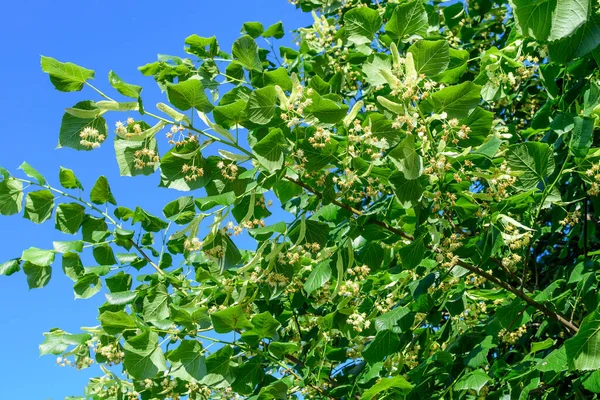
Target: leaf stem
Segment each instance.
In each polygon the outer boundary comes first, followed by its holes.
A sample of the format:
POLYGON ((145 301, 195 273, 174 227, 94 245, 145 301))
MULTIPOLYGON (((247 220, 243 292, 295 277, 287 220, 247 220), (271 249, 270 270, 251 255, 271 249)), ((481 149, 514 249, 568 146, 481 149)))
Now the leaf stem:
POLYGON ((106 99, 110 101, 116 102, 114 101, 117 101, 113 99, 104 93, 94 86, 88 82, 86 80, 85 84, 94 90, 100 95, 106 99))

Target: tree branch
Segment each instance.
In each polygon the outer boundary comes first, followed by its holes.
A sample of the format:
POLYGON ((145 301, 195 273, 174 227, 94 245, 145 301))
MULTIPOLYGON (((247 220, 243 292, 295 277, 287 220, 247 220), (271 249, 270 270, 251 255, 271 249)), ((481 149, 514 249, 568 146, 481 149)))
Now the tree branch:
MULTIPOLYGON (((577 333, 579 329, 577 326, 564 316, 551 310, 547 307, 528 296, 524 291, 514 287, 510 284, 476 266, 467 263, 461 260, 456 264, 477 275, 485 278, 489 281, 512 293, 519 298, 523 300, 529 305, 550 317, 566 327, 573 333, 577 333)), ((414 240, 414 237, 398 229, 391 226, 385 222, 377 220, 371 222, 407 240, 414 240)), ((287 180, 303 188, 309 192, 322 199, 322 194, 306 184, 300 181, 290 177, 286 177, 287 180)), ((361 216, 363 212, 336 200, 333 200, 332 203, 348 211, 357 216, 361 216)), ((427 246, 431 251, 431 246, 427 246)))

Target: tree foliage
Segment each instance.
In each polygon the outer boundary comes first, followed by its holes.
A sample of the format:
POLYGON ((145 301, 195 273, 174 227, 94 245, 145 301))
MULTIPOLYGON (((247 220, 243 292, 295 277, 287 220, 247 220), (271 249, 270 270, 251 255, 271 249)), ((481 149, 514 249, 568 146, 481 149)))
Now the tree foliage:
POLYGON ((271 42, 285 35, 281 22, 265 28, 260 22, 246 22, 231 49, 222 49, 215 37, 186 37, 185 57, 165 56, 138 69, 155 80, 166 96, 155 108, 142 102, 142 87, 126 82, 111 70, 106 91, 91 85, 95 71, 42 56, 42 68, 58 91, 90 91, 92 97, 66 109, 59 132, 59 146, 89 151, 112 142, 122 176, 153 175, 161 187, 188 192, 166 205, 159 217, 114 196, 104 175, 86 191, 72 170, 61 168, 57 187, 24 162, 21 175, 0 169, 0 215, 22 214, 34 223, 53 223, 60 232, 73 235, 73 241, 56 241, 46 249, 30 248, 0 265, 2 276, 24 271, 30 289, 46 286, 58 264, 72 281, 76 297, 89 298, 103 291, 106 301, 98 310, 99 325, 73 334, 57 328, 46 333, 39 352, 59 356, 59 363, 83 368, 99 363, 104 375, 91 380, 81 399, 246 398, 260 400, 295 398, 327 399, 534 398, 554 399, 595 398, 600 391, 600 319, 599 308, 600 141, 595 134, 600 114, 600 24, 598 4, 587 0, 477 0, 449 5, 435 1, 294 0, 295 6, 314 15, 314 25, 294 31, 296 48, 276 47, 271 42), (98 266, 83 266, 82 253, 90 253, 98 266), (111 86, 125 101, 106 95, 111 86))

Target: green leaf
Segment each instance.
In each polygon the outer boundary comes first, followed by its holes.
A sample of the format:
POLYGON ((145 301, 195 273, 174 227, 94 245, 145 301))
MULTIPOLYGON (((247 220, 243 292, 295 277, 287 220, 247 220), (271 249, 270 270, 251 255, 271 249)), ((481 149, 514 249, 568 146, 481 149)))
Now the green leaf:
POLYGON ((543 41, 547 40, 552 27, 551 20, 555 1, 547 0, 539 0, 535 1, 527 0, 511 0, 511 5, 513 6, 515 18, 517 25, 525 36, 531 37, 538 40, 543 41))
POLYGON ((68 278, 75 282, 82 276, 84 275, 84 268, 82 264, 80 256, 78 254, 71 252, 67 252, 62 255, 62 267, 63 271, 68 278))
POLYGON ((379 393, 389 391, 393 393, 401 395, 406 394, 412 390, 413 386, 402 376, 398 375, 393 377, 380 379, 377 383, 363 393, 360 399, 363 400, 371 400, 376 397, 379 393))
POLYGON ((232 56, 249 71, 253 71, 262 72, 263 69, 258 52, 258 46, 252 37, 248 35, 244 35, 235 41, 232 48, 232 56))
MULTIPOLYGON (((72 148, 76 150, 84 150, 88 151, 93 149, 93 147, 84 146, 81 142, 82 139, 80 135, 84 129, 89 129, 96 130, 98 134, 104 136, 104 141, 108 134, 108 129, 106 121, 101 115, 91 118, 79 118, 74 116, 67 111, 63 116, 60 129, 58 146, 59 148, 66 147, 72 148)), ((85 110, 93 110, 97 109, 96 105, 91 101, 83 101, 76 104, 74 108, 85 110)))
POLYGON ((535 189, 547 177, 553 173, 555 164, 554 163, 553 150, 548 144, 537 142, 525 142, 508 147, 507 158, 508 166, 510 167, 512 175, 517 176, 518 180, 517 182, 520 188, 527 190, 535 189))
POLYGON ((595 371, 590 374, 586 376, 582 379, 582 383, 584 388, 593 393, 600 393, 600 371, 595 371))
POLYGON ((386 80, 380 72, 382 70, 391 72, 392 68, 392 61, 388 55, 382 54, 377 53, 370 57, 369 61, 362 64, 362 73, 366 76, 366 80, 369 84, 375 86, 384 85, 388 82, 386 80))
POLYGON ((161 159, 161 179, 160 186, 174 189, 182 191, 188 191, 201 188, 205 186, 210 175, 206 161, 202 156, 198 143, 194 142, 188 142, 180 147, 174 147, 165 154, 161 159))
POLYGON ((264 376, 264 372, 260 358, 255 356, 238 367, 235 374, 236 377, 231 386, 233 390, 241 394, 248 395, 252 394, 255 388, 262 380, 264 376))
POLYGON ((417 267, 424 258, 425 250, 425 246, 424 241, 421 236, 420 238, 413 240, 410 244, 399 249, 399 254, 402 261, 402 265, 403 269, 408 270, 412 270, 417 267))
POLYGON ((185 39, 185 44, 190 47, 185 49, 186 52, 196 55, 201 58, 211 58, 217 55, 219 51, 219 47, 215 36, 210 37, 206 38, 193 34, 185 39))
POLYGON ((272 339, 277 337, 277 330, 280 326, 280 323, 267 311, 254 315, 251 321, 253 326, 252 332, 256 332, 260 338, 267 338, 272 339))
POLYGON ((70 252, 82 252, 84 244, 80 239, 75 241, 54 241, 53 244, 54 251, 62 254, 70 252))
POLYGON ((539 362, 535 368, 543 372, 553 371, 554 372, 560 372, 568 370, 568 363, 565 345, 553 351, 547 356, 539 362))
POLYGON ((223 310, 215 312, 210 315, 214 329, 216 333, 228 333, 234 330, 246 329, 250 329, 253 327, 240 306, 233 306, 223 310))
POLYGON ((400 350, 400 340, 398 334, 390 330, 382 330, 378 331, 373 341, 363 350, 362 354, 364 358, 370 365, 384 360, 385 357, 395 353, 400 350))
POLYGON ((439 91, 432 94, 425 102, 421 102, 421 109, 426 113, 434 112, 440 114, 446 111, 448 119, 457 118, 463 118, 468 116, 471 111, 478 105, 481 100, 480 92, 482 87, 469 81, 467 81, 458 85, 447 87, 439 91))
POLYGON ((409 329, 411 328, 413 319, 411 316, 410 310, 404 307, 397 307, 381 315, 375 319, 375 327, 377 331, 387 330, 391 330, 395 332, 400 332, 402 329, 398 329, 405 325, 399 321, 408 321, 406 328, 409 329))
POLYGON ((94 258, 99 265, 113 265, 117 264, 113 251, 109 244, 100 244, 93 247, 93 254, 94 258))
POLYGON ((283 37, 285 33, 283 25, 284 24, 280 21, 268 27, 265 31, 262 36, 265 38, 273 37, 277 39, 279 39, 283 37))
POLYGON ((76 282, 73 287, 75 294, 75 298, 87 299, 98 293, 102 287, 102 283, 100 278, 97 274, 93 273, 89 273, 80 277, 76 282))
POLYGON ((1 264, 0 265, 0 275, 9 276, 19 271, 20 271, 20 260, 18 259, 14 259, 8 261, 1 264))
POLYGON ((141 222, 142 227, 145 231, 150 232, 159 232, 164 229, 168 227, 168 223, 153 215, 138 206, 135 211, 132 223, 134 224, 138 222, 141 222))
POLYGON ((530 353, 534 353, 551 348, 555 343, 555 340, 551 339, 552 338, 547 338, 546 340, 538 342, 532 342, 531 344, 531 348, 530 353))
POLYGON ((115 153, 121 176, 128 176, 149 175, 154 173, 159 168, 159 163, 147 156, 146 156, 141 160, 145 163, 141 165, 138 161, 140 158, 136 156, 137 152, 146 150, 151 152, 158 157, 158 150, 156 138, 147 139, 143 141, 133 141, 122 139, 116 136, 114 143, 115 153))
POLYGON ((194 200, 191 196, 184 196, 170 202, 163 208, 163 215, 169 220, 181 225, 190 223, 196 216, 196 210, 194 200))
POLYGON ((493 342, 494 337, 490 336, 486 336, 482 342, 481 342, 471 350, 465 359, 465 365, 470 368, 477 368, 487 364, 489 351, 496 346, 493 342))
POLYGON ((429 77, 437 75, 445 71, 448 67, 450 60, 449 46, 446 40, 431 41, 421 40, 409 47, 408 52, 412 53, 413 55, 415 66, 418 74, 423 74, 429 77))
POLYGON ((587 155, 589 149, 592 144, 595 118, 585 117, 578 117, 580 116, 574 118, 574 127, 572 139, 569 145, 570 152, 576 157, 583 158, 587 155))
POLYGON ((166 370, 166 361, 163 352, 158 343, 158 335, 154 332, 146 331, 138 335, 133 337, 126 341, 124 345, 124 351, 125 355, 123 363, 127 372, 136 380, 142 380, 152 378, 159 373, 166 370))
POLYGON ((318 264, 311 272, 304 285, 304 289, 308 296, 314 291, 323 286, 327 282, 331 279, 332 271, 330 265, 329 267, 330 261, 329 259, 318 264))
POLYGON ((370 117, 371 133, 378 138, 385 139, 385 141, 390 148, 398 144, 405 135, 400 129, 395 128, 393 122, 380 115, 382 114, 375 114, 370 117))
POLYGON ((581 26, 571 35, 560 40, 550 43, 548 47, 550 57, 554 62, 563 63, 568 63, 574 59, 586 55, 597 48, 600 44, 600 16, 594 14, 581 26))
POLYGON ((489 376, 481 369, 478 369, 465 375, 461 378, 455 383, 455 390, 475 390, 479 394, 480 390, 491 380, 489 376))
POLYGON ((446 84, 454 84, 458 82, 463 74, 467 71, 468 65, 467 65, 469 58, 469 52, 465 50, 460 50, 449 48, 450 61, 449 62, 448 69, 434 78, 438 82, 446 84))
POLYGON ((242 29, 241 33, 243 34, 247 34, 253 38, 257 38, 258 37, 264 32, 264 28, 261 22, 245 22, 242 27, 242 29))
POLYGON ((567 37, 571 35, 581 26, 587 21, 590 15, 590 0, 557 0, 555 9, 552 18, 552 25, 548 40, 553 41, 567 37))
POLYGON ((115 72, 111 70, 108 75, 108 78, 111 85, 114 88, 121 94, 124 96, 132 98, 139 98, 143 87, 124 82, 115 72))
POLYGON ((103 204, 110 203, 116 205, 117 203, 111 191, 107 178, 104 176, 100 176, 97 180, 95 184, 90 193, 90 199, 93 203, 98 204, 103 204))
POLYGON ((127 291, 131 289, 132 283, 132 276, 122 271, 106 279, 106 284, 108 288, 111 292, 122 292, 127 291))
POLYGON ((336 123, 342 120, 348 112, 349 107, 345 104, 336 102, 327 98, 322 97, 316 93, 312 97, 313 103, 305 110, 315 116, 318 120, 324 123, 336 123))
POLYGON ((268 349, 271 354, 278 358, 283 358, 287 354, 293 354, 299 350, 298 344, 294 343, 284 342, 286 343, 280 342, 270 342, 268 349))
POLYGON ((245 99, 241 99, 229 104, 216 106, 213 110, 213 116, 216 123, 226 128, 231 128, 239 124, 242 124, 245 118, 245 111, 247 103, 245 99))
POLYGON ((105 296, 108 303, 112 305, 123 305, 130 304, 137 296, 136 292, 132 291, 124 291, 120 292, 106 293, 105 296))
POLYGON ((415 140, 413 135, 408 135, 402 142, 391 151, 388 154, 393 164, 403 173, 405 178, 410 180, 416 179, 423 174, 423 162, 422 157, 418 154, 415 140))
POLYGON ((50 57, 42 56, 41 59, 41 63, 42 71, 48 74, 52 83, 57 90, 67 92, 76 91, 80 91, 87 80, 94 78, 95 73, 93 71, 69 62, 64 63, 50 57))
POLYGON ((61 355, 67 350, 69 346, 75 346, 84 345, 92 336, 88 334, 71 334, 56 328, 44 333, 45 340, 39 346, 40 355, 49 355, 47 354, 61 355))
POLYGON ((163 320, 169 317, 169 301, 170 297, 164 284, 158 284, 149 294, 144 297, 143 304, 143 317, 145 322, 154 322, 163 320))
POLYGON ((258 89, 251 93, 246 106, 246 113, 251 122, 261 125, 265 125, 269 123, 275 115, 276 93, 273 86, 269 86, 258 89))
POLYGON ((185 112, 191 108, 195 108, 199 111, 207 113, 213 109, 213 106, 206 95, 202 83, 197 79, 188 79, 188 80, 175 84, 171 83, 167 83, 167 93, 169 101, 172 105, 185 112))
POLYGON ((23 191, 22 183, 16 179, 8 178, 0 182, 0 215, 4 215, 6 216, 15 214, 20 212, 23 206, 23 191))
POLYGON ((396 6, 389 20, 385 26, 385 30, 390 36, 396 40, 404 38, 407 35, 425 35, 429 26, 428 21, 427 13, 421 1, 413 1, 396 6))
POLYGON ((353 8, 344 14, 344 25, 350 37, 354 35, 365 37, 370 40, 372 40, 375 33, 377 33, 381 27, 382 21, 378 11, 367 7, 361 7, 357 8, 353 8))
POLYGON ((207 368, 202 346, 198 341, 186 340, 182 340, 179 346, 168 354, 168 358, 172 365, 170 371, 170 375, 174 377, 179 378, 185 381, 200 381, 207 373, 207 368))
POLYGON ((99 317, 100 322, 103 328, 108 334, 115 335, 119 334, 126 330, 135 330, 137 327, 135 319, 124 311, 113 312, 109 311, 104 311, 99 317))
POLYGON ((47 266, 51 265, 54 261, 55 257, 55 252, 52 250, 44 250, 33 247, 31 247, 28 249, 23 251, 21 257, 21 261, 27 261, 34 264, 41 266, 47 266))
POLYGON ((289 228, 289 236, 291 240, 297 244, 314 243, 318 243, 322 248, 327 244, 329 231, 329 224, 309 219, 304 222, 305 227, 303 236, 301 239, 302 221, 299 221, 289 228))
POLYGON ((208 373, 222 376, 224 378, 230 377, 231 373, 231 368, 230 363, 233 356, 233 350, 230 346, 226 345, 221 348, 212 354, 206 359, 207 369, 208 373))
POLYGON ((37 182, 41 185, 45 185, 46 181, 44 177, 34 168, 29 164, 27 162, 23 162, 19 167, 26 175, 32 178, 36 179, 37 182))
POLYGON ((41 190, 39 191, 29 192, 26 197, 25 202, 25 208, 24 217, 38 224, 42 223, 51 218, 54 205, 54 195, 48 190, 41 190))
POLYGON ((286 68, 281 67, 274 70, 269 71, 265 71, 264 76, 264 81, 266 85, 273 85, 273 86, 277 85, 281 87, 285 91, 292 91, 292 81, 286 68))
POLYGON ((50 265, 43 266, 37 265, 30 262, 25 262, 23 266, 23 270, 27 277, 29 289, 39 288, 43 287, 47 285, 51 278, 52 273, 52 269, 50 265))
POLYGON ((511 0, 517 25, 524 36, 530 37, 542 41, 555 41, 570 36, 581 26, 588 20, 590 4, 589 0, 539 0, 535 1, 523 0, 511 0))
POLYGON ((236 201, 236 196, 234 192, 226 192, 221 194, 199 198, 193 200, 201 211, 206 211, 218 205, 227 206, 231 205, 236 201))
POLYGON ((421 200, 423 193, 423 188, 418 178, 412 180, 406 179, 403 173, 397 171, 390 174, 389 181, 393 191, 401 205, 406 208, 414 206, 421 200))
POLYGON ((55 216, 55 228, 63 233, 76 234, 81 226, 85 216, 85 208, 79 204, 75 203, 63 203, 58 205, 55 216))
POLYGON ((576 335, 565 341, 564 347, 565 347, 569 370, 576 370, 583 371, 596 370, 600 369, 600 312, 596 310, 584 318, 576 335))
POLYGON ((77 178, 72 170, 60 166, 59 179, 61 186, 67 189, 79 189, 84 190, 82 184, 77 178))
POLYGON ((282 168, 285 160, 285 152, 287 151, 288 145, 287 141, 281 129, 277 128, 275 129, 271 129, 268 134, 252 147, 252 150, 260 164, 266 168, 271 173, 276 171, 282 168))

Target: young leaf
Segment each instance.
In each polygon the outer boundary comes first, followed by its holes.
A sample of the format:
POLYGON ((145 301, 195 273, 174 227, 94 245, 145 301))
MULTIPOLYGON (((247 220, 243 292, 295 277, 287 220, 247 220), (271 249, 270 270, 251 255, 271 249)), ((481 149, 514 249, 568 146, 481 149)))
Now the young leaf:
POLYGON ((93 203, 98 204, 103 204, 110 203, 116 205, 117 203, 111 191, 107 178, 104 176, 100 176, 96 182, 90 193, 90 199, 93 203))
POLYGON ((114 88, 121 94, 124 96, 132 98, 139 98, 143 87, 124 82, 112 69, 109 73, 108 78, 111 85, 114 88))
POLYGON ((84 190, 82 184, 77 178, 72 170, 60 166, 59 179, 61 186, 67 189, 79 189, 84 190))
POLYGON ((267 38, 274 37, 275 39, 279 39, 283 37, 285 33, 283 26, 283 23, 280 21, 270 26, 266 29, 262 35, 263 37, 267 38))
POLYGON ((45 179, 39 172, 26 162, 24 162, 20 165, 19 169, 23 170, 26 175, 32 178, 36 179, 37 182, 42 186, 46 184, 46 180, 45 179))

